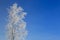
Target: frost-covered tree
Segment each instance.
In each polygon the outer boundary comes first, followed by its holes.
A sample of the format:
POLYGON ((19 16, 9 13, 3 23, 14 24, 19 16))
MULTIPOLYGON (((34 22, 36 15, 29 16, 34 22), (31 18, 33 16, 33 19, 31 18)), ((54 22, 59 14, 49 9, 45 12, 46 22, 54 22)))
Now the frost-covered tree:
POLYGON ((24 20, 26 13, 27 12, 24 12, 23 8, 22 8, 18 6, 17 5, 16 3, 11 6, 10 7, 8 10, 9 16, 8 14, 8 18, 7 31, 7 40, 25 40, 27 33, 26 26, 26 22, 24 20))

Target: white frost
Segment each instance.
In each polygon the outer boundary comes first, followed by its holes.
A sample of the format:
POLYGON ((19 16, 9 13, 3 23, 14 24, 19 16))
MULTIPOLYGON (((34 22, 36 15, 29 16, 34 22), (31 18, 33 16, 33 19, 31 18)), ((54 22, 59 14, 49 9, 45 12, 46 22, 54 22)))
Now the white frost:
POLYGON ((25 40, 27 34, 26 27, 26 23, 23 19, 25 18, 26 12, 22 12, 24 11, 23 8, 17 6, 16 2, 14 5, 13 3, 12 7, 11 5, 8 11, 9 15, 8 14, 8 18, 7 31, 7 40, 25 40))

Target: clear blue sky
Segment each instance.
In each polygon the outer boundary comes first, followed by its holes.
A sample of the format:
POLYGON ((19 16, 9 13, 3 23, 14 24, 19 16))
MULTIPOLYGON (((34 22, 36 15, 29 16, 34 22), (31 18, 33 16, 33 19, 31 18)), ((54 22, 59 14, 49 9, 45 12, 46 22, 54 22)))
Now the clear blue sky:
POLYGON ((24 9, 27 13, 27 15, 25 21, 27 22, 27 26, 28 34, 27 40, 60 40, 60 0, 0 0, 0 40, 5 40, 5 33, 6 33, 5 29, 6 27, 5 26, 7 22, 7 17, 8 15, 7 8, 10 8, 8 7, 12 5, 12 4, 16 2, 17 4, 23 8, 24 8, 24 9))

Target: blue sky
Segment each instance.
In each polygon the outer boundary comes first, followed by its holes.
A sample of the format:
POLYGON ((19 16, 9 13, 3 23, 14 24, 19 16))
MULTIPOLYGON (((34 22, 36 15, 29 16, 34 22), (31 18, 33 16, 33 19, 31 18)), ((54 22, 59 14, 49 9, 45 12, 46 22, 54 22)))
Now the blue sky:
POLYGON ((27 40, 60 40, 60 1, 58 0, 0 0, 0 40, 5 40, 6 39, 5 36, 6 31, 5 30, 6 26, 5 28, 7 21, 7 15, 8 17, 7 7, 8 9, 10 5, 11 6, 14 2, 15 4, 15 2, 25 10, 26 13, 27 11, 27 15, 25 21, 27 22, 27 26, 28 34, 27 40))

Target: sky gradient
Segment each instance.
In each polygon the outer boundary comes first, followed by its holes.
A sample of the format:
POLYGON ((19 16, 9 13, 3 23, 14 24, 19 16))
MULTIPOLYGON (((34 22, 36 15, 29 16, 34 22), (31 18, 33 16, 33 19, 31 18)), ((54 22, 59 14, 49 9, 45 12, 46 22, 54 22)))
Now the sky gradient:
POLYGON ((28 32, 28 36, 26 40, 60 40, 60 0, 0 0, 0 40, 6 40, 5 36, 6 30, 5 30, 7 22, 8 14, 7 8, 9 8, 12 4, 17 3, 19 7, 20 6, 25 10, 23 11, 27 12, 27 16, 26 16, 25 20, 27 23, 27 27, 26 25, 28 32))

